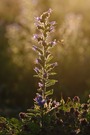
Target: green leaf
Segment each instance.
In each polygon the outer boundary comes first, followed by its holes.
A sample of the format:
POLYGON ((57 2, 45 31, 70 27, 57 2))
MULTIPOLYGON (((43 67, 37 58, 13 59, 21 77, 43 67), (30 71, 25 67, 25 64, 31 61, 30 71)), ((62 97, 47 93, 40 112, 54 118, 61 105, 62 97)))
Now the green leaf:
POLYGON ((39 110, 33 109, 27 109, 28 112, 32 113, 36 113, 41 112, 39 110))
POLYGON ((46 63, 49 63, 53 58, 54 57, 50 54, 47 56, 46 63))
POLYGON ((42 92, 42 88, 40 88, 36 90, 39 92, 42 92))
POLYGON ((40 58, 43 63, 44 60, 44 56, 42 55, 41 54, 40 58))
POLYGON ((52 68, 50 68, 46 71, 49 73, 54 69, 52 68))
POLYGON ((36 116, 36 114, 32 113, 25 113, 29 116, 36 116))
POLYGON ((34 75, 34 77, 42 79, 42 75, 39 73, 38 75, 34 75))
POLYGON ((46 83, 46 87, 49 87, 53 85, 58 81, 56 80, 48 79, 48 81, 46 83))
POLYGON ((48 69, 51 68, 51 64, 46 64, 46 67, 44 68, 48 69))
POLYGON ((50 75, 56 75, 58 73, 53 72, 51 73, 48 74, 50 75))
POLYGON ((53 94, 53 89, 47 91, 46 90, 45 95, 48 96, 53 94))
POLYGON ((57 63, 50 63, 52 64, 47 64, 46 67, 47 70, 51 68, 52 69, 56 67, 58 65, 54 65, 57 63))
POLYGON ((41 54, 43 54, 42 50, 38 47, 34 45, 33 46, 33 50, 39 52, 41 54))

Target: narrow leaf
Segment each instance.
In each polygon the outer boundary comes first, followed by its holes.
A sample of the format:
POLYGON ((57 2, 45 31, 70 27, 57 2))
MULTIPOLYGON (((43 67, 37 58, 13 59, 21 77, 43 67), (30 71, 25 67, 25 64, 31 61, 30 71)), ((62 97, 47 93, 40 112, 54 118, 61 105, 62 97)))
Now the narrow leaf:
POLYGON ((33 45, 33 50, 38 52, 42 55, 43 54, 42 50, 38 47, 33 45))
POLYGON ((53 59, 53 55, 52 57, 50 53, 47 57, 46 62, 47 63, 48 63, 53 59))
POLYGON ((39 113, 41 111, 34 109, 27 109, 28 112, 33 113, 39 113))
POLYGON ((56 75, 58 73, 53 72, 48 74, 50 75, 53 76, 51 75, 56 75))
POLYGON ((53 89, 47 91, 46 90, 45 95, 48 96, 53 94, 53 89))
POLYGON ((50 64, 48 64, 46 65, 46 69, 48 69, 52 68, 52 69, 57 66, 57 62, 54 63, 50 64))
POLYGON ((58 81, 56 80, 54 80, 48 79, 47 84, 46 82, 46 87, 49 87, 53 85, 58 81))

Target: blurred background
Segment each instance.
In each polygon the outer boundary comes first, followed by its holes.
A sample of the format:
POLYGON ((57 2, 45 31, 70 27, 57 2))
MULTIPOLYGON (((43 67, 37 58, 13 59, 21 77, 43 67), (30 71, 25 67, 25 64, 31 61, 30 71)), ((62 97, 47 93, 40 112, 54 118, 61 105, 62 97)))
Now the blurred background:
POLYGON ((84 1, 86 0, 73 0, 75 1, 69 0, 12 0, 0 0, 0 115, 4 115, 9 117, 12 116, 18 116, 18 112, 23 111, 33 106, 33 99, 35 95, 37 88, 37 79, 32 77, 35 73, 33 69, 35 65, 35 60, 37 56, 32 50, 32 46, 34 42, 32 37, 36 30, 34 25, 35 17, 41 15, 43 11, 47 11, 51 7, 53 11, 51 19, 57 22, 56 31, 52 36, 58 40, 62 40, 64 44, 58 43, 57 45, 51 53, 55 56, 53 60, 58 62, 58 67, 55 69, 58 74, 54 77, 59 81, 54 87, 54 93, 53 97, 59 101, 62 94, 65 99, 69 96, 74 97, 72 96, 78 95, 84 102, 88 96, 90 92, 90 14, 89 16, 90 10, 90 0, 84 1))

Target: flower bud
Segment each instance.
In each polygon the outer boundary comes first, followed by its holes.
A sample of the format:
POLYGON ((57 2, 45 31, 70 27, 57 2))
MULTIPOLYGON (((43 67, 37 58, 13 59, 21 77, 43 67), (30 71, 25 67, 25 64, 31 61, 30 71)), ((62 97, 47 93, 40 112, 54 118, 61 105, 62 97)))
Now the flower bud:
POLYGON ((35 67, 34 70, 36 73, 39 73, 39 68, 35 67))
POLYGON ((40 59, 36 59, 36 63, 35 61, 36 64, 41 64, 41 60, 40 59))
POLYGON ((38 39, 38 35, 36 34, 34 34, 33 38, 36 39, 38 39))
POLYGON ((51 68, 53 68, 57 66, 58 65, 56 61, 55 63, 51 64, 51 68))
POLYGON ((25 114, 27 113, 21 112, 20 111, 19 116, 21 119, 25 119, 27 115, 25 114))
POLYGON ((52 47, 56 45, 56 40, 49 42, 48 46, 52 47))
POLYGON ((39 87, 43 87, 43 84, 39 82, 39 84, 38 82, 39 87))
POLYGON ((76 95, 73 99, 73 102, 80 102, 80 98, 77 96, 76 95))
POLYGON ((56 23, 57 22, 53 21, 49 23, 52 25, 56 25, 56 23))
POLYGON ((40 21, 42 19, 39 17, 34 18, 38 21, 40 21))
POLYGON ((41 37, 36 34, 34 34, 33 38, 39 42, 43 40, 42 37, 41 37))

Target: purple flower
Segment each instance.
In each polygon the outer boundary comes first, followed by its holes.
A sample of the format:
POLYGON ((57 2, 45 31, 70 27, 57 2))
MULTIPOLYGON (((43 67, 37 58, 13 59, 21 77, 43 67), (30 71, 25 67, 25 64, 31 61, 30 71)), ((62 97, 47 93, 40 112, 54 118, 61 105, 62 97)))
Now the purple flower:
POLYGON ((35 63, 38 64, 39 62, 39 60, 37 58, 35 63))
POLYGON ((34 100, 34 101, 38 102, 37 103, 42 101, 42 96, 41 95, 37 93, 36 95, 37 95, 34 100))
POLYGON ((73 102, 80 102, 80 98, 77 96, 76 95, 73 99, 73 102))
POLYGON ((60 103, 58 101, 57 103, 55 99, 52 103, 52 107, 56 107, 60 105, 60 103))
POLYGON ((39 69, 36 67, 35 66, 34 71, 37 73, 39 73, 39 69))
POLYGON ((49 23, 52 25, 55 25, 56 23, 57 22, 53 21, 49 23))
POLYGON ((43 107, 44 103, 45 105, 46 100, 41 98, 43 97, 41 95, 37 93, 36 95, 37 95, 34 100, 36 103, 37 101, 37 104, 41 107, 43 107))
POLYGON ((36 20, 39 21, 42 19, 40 17, 36 17, 36 20))
POLYGON ((36 64, 41 64, 42 65, 43 64, 41 60, 40 59, 36 59, 36 63, 35 61, 36 64))
POLYGON ((38 36, 38 34, 34 34, 33 38, 39 42, 43 40, 41 36, 38 36))
POLYGON ((54 32, 54 27, 52 25, 49 30, 49 32, 54 32))
POLYGON ((33 38, 36 39, 38 39, 38 35, 36 34, 34 34, 33 38))
POLYGON ((37 47, 33 45, 32 49, 35 51, 37 50, 37 47))
POLYGON ((52 44, 55 45, 56 45, 56 41, 53 41, 52 44))
POLYGON ((44 61, 43 63, 41 59, 36 59, 35 63, 42 66, 44 65, 44 61))
POLYGON ((42 107, 43 107, 43 106, 45 103, 46 102, 44 98, 41 102, 38 102, 38 105, 42 107))
POLYGON ((54 63, 51 65, 52 67, 53 68, 57 66, 58 65, 56 61, 55 63, 54 63))
POLYGON ((55 46, 57 42, 56 43, 56 38, 55 40, 50 42, 49 45, 51 47, 55 46))
POLYGON ((39 84, 38 82, 39 87, 43 87, 43 84, 39 82, 39 84))

